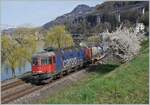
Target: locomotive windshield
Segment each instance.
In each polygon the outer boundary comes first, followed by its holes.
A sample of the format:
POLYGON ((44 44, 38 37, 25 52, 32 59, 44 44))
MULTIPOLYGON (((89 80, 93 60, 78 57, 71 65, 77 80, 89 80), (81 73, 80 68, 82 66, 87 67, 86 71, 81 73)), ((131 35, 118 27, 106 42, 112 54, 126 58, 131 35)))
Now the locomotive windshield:
POLYGON ((32 65, 38 65, 38 59, 36 58, 32 58, 32 65))
POLYGON ((41 60, 41 64, 51 64, 52 62, 51 63, 51 58, 42 58, 41 60))

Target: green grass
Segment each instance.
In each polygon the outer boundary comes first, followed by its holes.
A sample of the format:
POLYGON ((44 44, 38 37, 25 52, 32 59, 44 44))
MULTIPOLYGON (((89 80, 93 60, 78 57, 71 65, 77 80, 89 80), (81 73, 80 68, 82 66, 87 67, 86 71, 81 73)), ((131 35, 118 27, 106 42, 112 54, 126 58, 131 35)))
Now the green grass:
POLYGON ((67 104, 67 103, 76 104, 80 103, 85 104, 91 103, 92 104, 104 104, 106 103, 111 104, 109 103, 118 104, 120 103, 125 104, 131 103, 142 104, 148 104, 149 102, 149 86, 148 82, 149 74, 149 56, 148 41, 146 41, 142 43, 142 47, 139 55, 131 61, 125 64, 120 65, 110 64, 100 65, 96 67, 90 67, 94 70, 93 71, 89 71, 90 73, 89 72, 90 75, 88 79, 83 80, 78 83, 73 85, 74 86, 69 87, 63 91, 60 92, 54 96, 53 97, 51 96, 47 99, 41 101, 40 103, 52 104, 56 103, 67 104))

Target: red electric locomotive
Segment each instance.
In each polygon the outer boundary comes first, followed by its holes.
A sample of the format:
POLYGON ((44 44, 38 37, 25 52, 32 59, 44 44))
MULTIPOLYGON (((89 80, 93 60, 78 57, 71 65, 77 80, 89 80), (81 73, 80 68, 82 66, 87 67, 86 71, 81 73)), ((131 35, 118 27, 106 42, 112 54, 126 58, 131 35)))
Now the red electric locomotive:
POLYGON ((51 73, 55 73, 56 69, 55 57, 55 53, 53 52, 44 52, 36 54, 32 57, 32 73, 35 74, 40 74, 51 73))

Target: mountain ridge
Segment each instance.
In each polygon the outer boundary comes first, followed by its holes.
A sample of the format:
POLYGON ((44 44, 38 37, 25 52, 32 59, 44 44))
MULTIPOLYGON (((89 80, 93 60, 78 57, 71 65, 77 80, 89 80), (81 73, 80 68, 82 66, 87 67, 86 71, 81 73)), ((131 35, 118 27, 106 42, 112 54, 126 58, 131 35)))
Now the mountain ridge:
POLYGON ((41 26, 43 27, 47 29, 48 29, 48 28, 60 23, 65 23, 65 21, 71 21, 76 18, 80 16, 82 16, 93 10, 94 8, 84 4, 79 4, 81 5, 76 6, 72 11, 63 15, 59 16, 55 19, 41 26))
MULTIPOLYGON (((103 15, 104 14, 117 14, 118 10, 119 10, 120 13, 128 11, 133 9, 134 8, 142 6, 144 7, 148 7, 149 3, 146 1, 107 1, 100 4, 95 5, 97 6, 92 7, 83 4, 79 5, 76 7, 70 12, 66 14, 62 15, 58 17, 54 20, 46 23, 43 25, 42 26, 43 28, 48 29, 51 27, 53 27, 55 25, 65 25, 66 23, 71 25, 72 26, 76 24, 77 25, 76 21, 79 21, 80 23, 85 20, 92 20, 90 24, 95 24, 95 25, 97 24, 97 20, 93 18, 95 18, 96 17, 91 17, 91 19, 89 19, 90 15, 95 16, 101 15, 101 21, 102 23, 106 21, 110 22, 106 19, 110 17, 103 15)), ((116 16, 115 18, 117 19, 116 16)))

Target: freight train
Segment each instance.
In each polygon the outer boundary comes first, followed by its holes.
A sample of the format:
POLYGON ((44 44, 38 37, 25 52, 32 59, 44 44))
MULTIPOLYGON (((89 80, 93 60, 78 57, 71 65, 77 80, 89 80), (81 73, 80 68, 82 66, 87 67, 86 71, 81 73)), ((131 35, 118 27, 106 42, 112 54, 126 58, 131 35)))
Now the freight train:
POLYGON ((102 48, 99 46, 92 46, 94 47, 80 48, 75 48, 77 47, 72 48, 68 48, 56 50, 53 50, 49 48, 45 49, 45 51, 34 54, 32 58, 32 73, 34 78, 39 81, 45 80, 50 78, 52 79, 59 75, 59 76, 63 74, 64 72, 66 73, 72 71, 70 70, 75 70, 80 68, 84 66, 86 66, 99 59, 103 52, 102 48))

